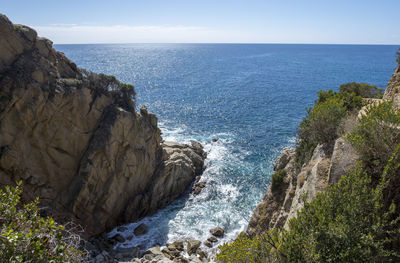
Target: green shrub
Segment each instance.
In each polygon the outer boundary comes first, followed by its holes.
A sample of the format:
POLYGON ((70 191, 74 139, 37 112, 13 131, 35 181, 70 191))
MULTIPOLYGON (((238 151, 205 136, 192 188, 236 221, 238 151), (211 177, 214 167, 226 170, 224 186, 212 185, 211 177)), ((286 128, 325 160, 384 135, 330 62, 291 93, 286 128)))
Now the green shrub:
POLYGON ((332 91, 333 90, 330 90, 326 91, 319 91, 318 94, 318 100, 314 103, 317 105, 322 103, 328 100, 329 99, 336 98, 339 100, 343 101, 344 106, 346 107, 347 111, 351 112, 351 111, 360 109, 363 105, 362 99, 363 97, 359 95, 358 95, 354 92, 345 91, 337 93, 332 91))
POLYGON ((318 144, 323 144, 328 155, 332 150, 335 139, 343 133, 340 126, 341 122, 346 115, 355 115, 363 105, 363 98, 381 98, 383 91, 375 86, 362 83, 356 83, 354 82, 341 85, 338 93, 331 90, 318 92, 318 98, 315 102, 314 107, 307 110, 307 114, 299 126, 298 131, 298 144, 296 150, 296 158, 297 168, 300 169, 303 164, 311 159, 313 151, 318 144))
POLYGON ((314 108, 308 112, 307 119, 300 124, 300 130, 301 132, 300 137, 306 137, 313 141, 317 142, 321 144, 330 144, 337 136, 336 131, 339 123, 342 118, 346 115, 347 111, 342 100, 335 97, 333 97, 325 101, 314 106, 314 108))
POLYGON ((374 189, 371 185, 371 179, 363 169, 359 168, 347 177, 342 177, 338 184, 334 185, 325 192, 317 195, 311 203, 305 203, 303 210, 298 212, 297 216, 289 221, 289 230, 283 230, 272 229, 264 236, 252 239, 243 235, 231 243, 221 245, 217 257, 220 262, 361 262, 399 262, 400 258, 398 247, 400 235, 398 214, 395 214, 393 204, 388 210, 384 210, 382 187, 374 189))
POLYGON ((363 98, 374 98, 381 99, 383 95, 383 89, 381 88, 377 88, 377 86, 371 85, 364 83, 359 83, 353 82, 351 83, 344 84, 339 87, 340 94, 341 93, 345 93, 345 92, 349 93, 353 93, 357 96, 359 96, 363 98))
POLYGON ((280 169, 273 173, 271 179, 271 184, 272 190, 274 190, 278 189, 282 185, 284 178, 286 175, 286 170, 284 169, 280 169))
POLYGON ((252 238, 248 237, 246 234, 242 233, 232 242, 230 244, 226 243, 219 246, 220 251, 217 255, 218 262, 223 263, 233 263, 231 262, 240 263, 247 263, 276 262, 279 257, 279 252, 276 246, 279 242, 280 238, 280 235, 278 231, 272 230, 265 235, 260 237, 252 238))
POLYGON ((338 96, 332 96, 325 99, 319 99, 319 101, 313 108, 308 110, 306 118, 304 118, 300 125, 298 132, 299 143, 296 149, 296 160, 299 169, 302 164, 306 162, 311 158, 314 148, 319 144, 325 144, 325 150, 329 153, 333 147, 333 142, 338 136, 337 131, 339 124, 343 117, 345 117, 347 113, 347 109, 344 105, 344 101, 338 96))
POLYGON ((135 89, 133 85, 124 83, 118 80, 115 76, 102 74, 102 73, 99 74, 88 71, 84 69, 80 69, 83 79, 83 86, 87 87, 93 91, 95 98, 102 95, 111 95, 113 99, 113 103, 126 110, 130 112, 135 111, 135 95, 136 97, 135 89))
POLYGON ((64 237, 65 231, 63 226, 56 224, 52 218, 43 218, 39 216, 38 199, 28 204, 22 205, 20 200, 22 191, 19 184, 17 187, 5 187, 5 190, 0 189, 0 262, 80 262, 84 254, 77 249, 80 239, 75 237, 64 237))
POLYGON ((358 151, 360 154, 365 166, 370 174, 376 179, 381 173, 395 148, 400 142, 400 112, 393 109, 391 102, 384 102, 377 105, 372 105, 366 110, 366 114, 362 116, 357 126, 351 133, 347 135, 347 138, 358 151))

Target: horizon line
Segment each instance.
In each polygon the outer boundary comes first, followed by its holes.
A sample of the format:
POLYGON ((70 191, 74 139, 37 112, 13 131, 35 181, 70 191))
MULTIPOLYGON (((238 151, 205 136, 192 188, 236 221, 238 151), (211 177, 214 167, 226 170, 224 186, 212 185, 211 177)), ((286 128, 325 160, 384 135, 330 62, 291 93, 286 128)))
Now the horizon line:
POLYGON ((368 46, 366 45, 373 46, 400 46, 400 44, 388 43, 287 43, 255 42, 114 42, 109 42, 105 43, 101 42, 95 43, 97 42, 91 43, 52 43, 55 45, 114 45, 137 44, 163 44, 167 45, 178 44, 182 45, 185 44, 208 44, 206 45, 214 44, 221 45, 225 44, 238 45, 341 45, 368 46))

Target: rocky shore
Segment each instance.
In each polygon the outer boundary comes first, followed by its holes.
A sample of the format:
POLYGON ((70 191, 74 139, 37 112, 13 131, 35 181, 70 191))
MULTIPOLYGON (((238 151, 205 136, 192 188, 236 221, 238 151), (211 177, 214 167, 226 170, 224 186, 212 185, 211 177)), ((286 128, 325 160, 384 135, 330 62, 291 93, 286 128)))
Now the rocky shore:
MULTIPOLYGON (((95 238, 90 238, 86 244, 86 249, 89 253, 89 262, 96 263, 137 262, 145 263, 156 262, 166 262, 197 263, 212 262, 214 255, 208 254, 206 248, 211 248, 218 240, 224 236, 224 229, 217 227, 210 229, 210 236, 204 241, 197 240, 188 238, 165 244, 165 246, 155 246, 143 252, 140 247, 125 247, 117 246, 115 245, 120 244, 127 240, 119 233, 109 236, 105 233, 95 238)), ((131 239, 147 233, 147 225, 141 224, 134 229, 132 234, 127 239, 131 239)), ((121 226, 116 229, 122 232, 127 230, 125 226, 121 226)))
POLYGON ((164 207, 185 192, 204 169, 203 165, 206 155, 201 144, 194 141, 189 145, 163 141, 160 130, 157 125, 157 117, 142 106, 139 112, 135 111, 135 92, 133 86, 122 83, 112 76, 88 72, 79 68, 62 53, 52 49, 52 41, 37 36, 36 31, 26 26, 12 24, 6 16, 0 14, 0 186, 12 185, 19 181, 23 184, 23 199, 27 201, 39 197, 43 214, 54 216, 60 222, 74 220, 84 227, 86 237, 96 236, 121 224, 134 221, 151 214, 164 207))

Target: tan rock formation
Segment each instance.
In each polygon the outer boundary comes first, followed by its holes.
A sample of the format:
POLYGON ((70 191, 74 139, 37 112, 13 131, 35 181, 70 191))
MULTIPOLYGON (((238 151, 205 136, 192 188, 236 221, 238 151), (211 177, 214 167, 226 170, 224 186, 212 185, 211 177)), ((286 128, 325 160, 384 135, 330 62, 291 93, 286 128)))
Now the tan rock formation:
POLYGON ((395 70, 388 84, 384 94, 383 99, 388 100, 393 100, 395 106, 400 107, 400 66, 398 66, 395 70))
POLYGON ((333 151, 330 164, 329 171, 329 176, 328 181, 329 185, 333 185, 338 182, 342 175, 347 174, 354 169, 355 165, 360 161, 360 157, 355 148, 351 146, 350 142, 348 142, 345 138, 341 137, 336 140, 333 151))
POLYGON ((354 149, 341 137, 336 140, 334 149, 331 156, 326 156, 322 145, 318 145, 314 150, 312 158, 308 163, 304 164, 300 171, 297 171, 295 160, 295 149, 287 148, 283 150, 281 156, 275 161, 274 170, 282 169, 286 169, 286 175, 283 183, 279 189, 273 189, 269 188, 263 200, 257 207, 254 212, 250 221, 246 232, 251 236, 257 236, 265 233, 268 229, 285 227, 288 228, 288 223, 290 219, 296 216, 298 211, 304 206, 304 200, 310 201, 319 193, 325 190, 328 186, 330 182, 334 183, 338 181, 340 177, 347 174, 354 166, 357 162, 359 158, 354 149))
POLYGON ((89 235, 94 235, 113 227, 118 223, 135 220, 150 214, 169 203, 183 193, 198 174, 202 172, 204 159, 206 155, 198 143, 193 142, 192 146, 172 143, 162 143, 156 116, 143 108, 139 112, 135 112, 133 87, 119 82, 115 77, 91 73, 81 70, 63 54, 54 50, 51 41, 38 37, 35 31, 28 27, 12 24, 4 15, 0 15, 0 185, 10 185, 22 179, 24 190, 24 198, 29 200, 39 196, 41 206, 47 206, 56 215, 73 215, 83 224, 89 235))

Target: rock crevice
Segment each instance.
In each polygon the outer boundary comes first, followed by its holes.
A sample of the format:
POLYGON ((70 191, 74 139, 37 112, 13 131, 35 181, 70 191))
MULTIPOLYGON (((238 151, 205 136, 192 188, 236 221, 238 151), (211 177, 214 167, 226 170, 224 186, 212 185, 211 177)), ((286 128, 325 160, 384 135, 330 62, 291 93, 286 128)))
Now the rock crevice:
POLYGON ((157 117, 143 108, 139 112, 135 112, 135 92, 133 86, 119 82, 115 77, 93 73, 80 69, 62 53, 53 49, 51 41, 37 36, 36 32, 29 27, 12 24, 5 15, 0 16, 0 185, 11 185, 21 180, 24 188, 24 199, 31 200, 38 196, 41 206, 50 207, 53 216, 60 219, 73 217, 81 223, 89 236, 96 235, 121 223, 137 220, 165 206, 187 190, 196 177, 202 172, 205 153, 199 144, 188 145, 163 142, 157 123, 157 117))

